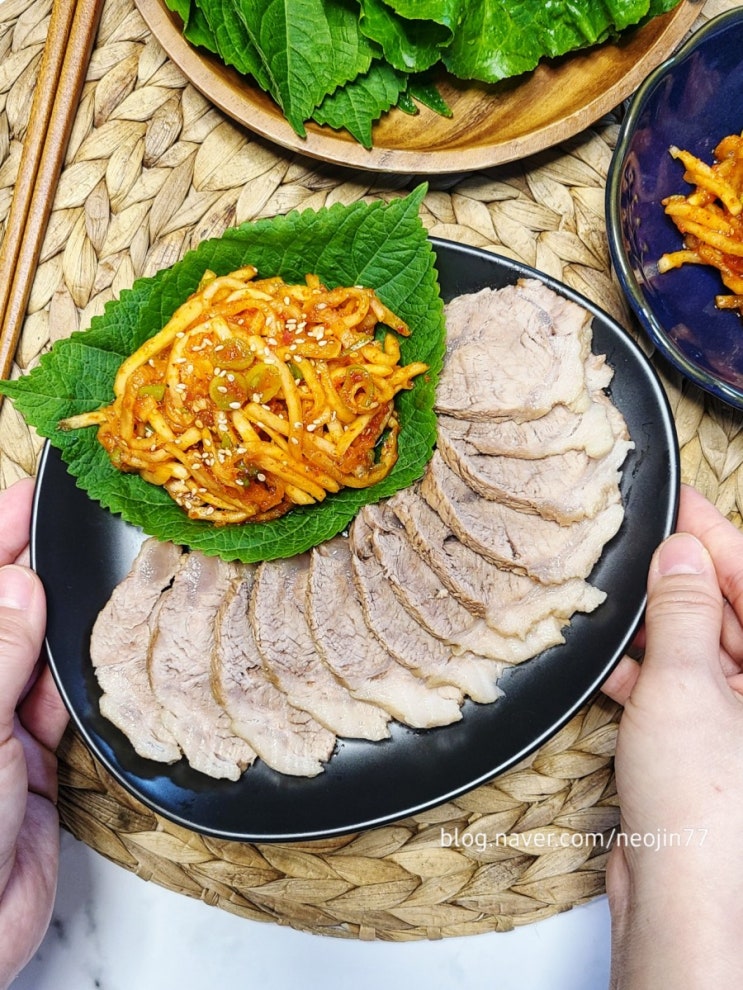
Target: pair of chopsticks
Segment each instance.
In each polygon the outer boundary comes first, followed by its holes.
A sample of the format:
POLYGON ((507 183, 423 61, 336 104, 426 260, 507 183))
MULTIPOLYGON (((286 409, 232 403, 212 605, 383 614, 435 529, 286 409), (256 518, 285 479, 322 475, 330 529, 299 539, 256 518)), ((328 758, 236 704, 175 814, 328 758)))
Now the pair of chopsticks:
POLYGON ((0 379, 6 379, 10 374, 43 241, 97 31, 103 0, 54 0, 46 43, 42 56, 16 183, 3 241, 0 247, 0 379))

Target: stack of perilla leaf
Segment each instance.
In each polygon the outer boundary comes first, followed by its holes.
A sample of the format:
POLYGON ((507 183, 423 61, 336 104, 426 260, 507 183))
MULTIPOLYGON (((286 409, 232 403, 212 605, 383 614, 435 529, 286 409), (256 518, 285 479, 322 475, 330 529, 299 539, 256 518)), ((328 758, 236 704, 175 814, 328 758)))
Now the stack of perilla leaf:
POLYGON ((542 60, 601 43, 630 27, 672 10, 680 0, 165 0, 166 5, 182 18, 185 38, 193 45, 207 49, 242 74, 250 77, 277 102, 291 127, 303 138, 307 120, 349 131, 364 147, 372 147, 372 123, 393 106, 415 114, 418 101, 445 115, 451 114, 432 80, 431 70, 438 66, 457 78, 491 84, 532 70, 542 60))

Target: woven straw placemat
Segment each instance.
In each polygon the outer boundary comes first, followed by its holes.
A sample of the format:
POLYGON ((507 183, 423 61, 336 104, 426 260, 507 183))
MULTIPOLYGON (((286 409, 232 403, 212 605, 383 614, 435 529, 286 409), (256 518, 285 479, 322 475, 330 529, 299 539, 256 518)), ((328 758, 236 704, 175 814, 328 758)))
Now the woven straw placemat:
MULTIPOLYGON (((460 798, 404 821, 360 834, 307 844, 249 845, 204 838, 159 818, 130 797, 98 764, 71 730, 60 748, 62 825, 113 861, 145 878, 244 916, 342 937, 407 940, 505 930, 555 914, 603 893, 608 838, 619 822, 612 763, 619 709, 602 697, 585 707, 555 737, 521 765, 460 798), (507 834, 505 845, 480 840, 507 834)), ((177 260, 188 248, 236 223, 301 208, 394 195, 417 184, 420 177, 380 175, 324 165, 272 146, 230 122, 190 86, 150 34, 131 0, 107 0, 31 297, 15 371, 28 370, 52 342, 83 326, 137 276, 151 274, 177 260)), ((518 163, 471 174, 431 178, 422 218, 432 234, 506 254, 551 274, 591 298, 630 330, 633 323, 610 269, 604 222, 604 186, 619 119, 613 114, 564 145, 518 163)), ((741 415, 701 393, 657 362, 673 408, 682 454, 683 475, 740 526, 743 509, 743 435, 741 415)), ((33 89, 52 0, 5 0, 0 5, 0 221, 7 218, 33 89)), ((35 472, 42 443, 7 401, 0 412, 0 488, 35 472)), ((727 0, 710 0, 700 7, 699 22, 737 5, 727 0)))

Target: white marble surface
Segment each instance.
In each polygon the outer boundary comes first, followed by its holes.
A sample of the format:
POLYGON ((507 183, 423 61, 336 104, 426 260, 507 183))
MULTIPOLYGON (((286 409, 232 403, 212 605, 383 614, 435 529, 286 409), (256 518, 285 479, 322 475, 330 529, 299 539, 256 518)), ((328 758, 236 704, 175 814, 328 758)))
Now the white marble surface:
POLYGON ((273 924, 249 921, 139 879, 63 832, 60 881, 52 925, 39 953, 13 985, 13 990, 211 990, 216 987, 272 990, 400 990, 420 987, 431 990, 603 990, 607 987, 609 971, 609 917, 605 897, 546 921, 502 933, 399 944, 363 942, 310 935, 273 924))

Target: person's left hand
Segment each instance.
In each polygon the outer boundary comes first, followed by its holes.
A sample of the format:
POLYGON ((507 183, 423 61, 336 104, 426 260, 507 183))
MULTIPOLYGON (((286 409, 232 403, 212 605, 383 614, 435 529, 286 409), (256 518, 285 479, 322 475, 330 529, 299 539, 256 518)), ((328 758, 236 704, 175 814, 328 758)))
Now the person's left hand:
POLYGON ((33 480, 21 481, 0 494, 0 987, 6 988, 34 954, 48 927, 55 895, 59 852, 59 824, 56 806, 57 790, 57 766, 54 754, 69 718, 53 683, 49 669, 40 660, 46 620, 45 595, 39 578, 28 568, 28 539, 33 480))

